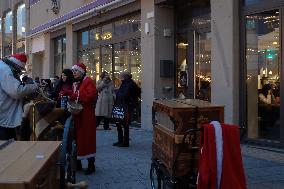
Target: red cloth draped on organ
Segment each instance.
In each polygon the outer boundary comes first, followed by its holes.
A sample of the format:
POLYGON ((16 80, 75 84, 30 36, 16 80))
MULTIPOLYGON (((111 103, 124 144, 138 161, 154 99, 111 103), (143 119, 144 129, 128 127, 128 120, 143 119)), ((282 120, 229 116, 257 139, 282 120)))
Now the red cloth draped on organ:
POLYGON ((201 129, 200 152, 199 169, 199 173, 197 182, 198 186, 198 189, 240 189, 246 189, 246 180, 242 160, 240 144, 240 140, 239 127, 233 125, 221 124, 222 136, 223 143, 222 148, 223 154, 222 158, 221 177, 219 185, 219 188, 217 184, 217 156, 216 143, 215 130, 213 125, 209 124, 204 124, 201 129))

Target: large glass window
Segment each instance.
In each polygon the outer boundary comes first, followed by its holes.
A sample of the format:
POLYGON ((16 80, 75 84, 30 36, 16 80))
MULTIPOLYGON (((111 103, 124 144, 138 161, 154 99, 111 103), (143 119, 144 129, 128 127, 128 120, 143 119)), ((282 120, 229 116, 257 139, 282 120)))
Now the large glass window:
POLYGON ((141 40, 139 39, 133 39, 135 40, 131 40, 129 45, 129 49, 130 65, 130 72, 131 70, 133 80, 140 86, 141 86, 141 40))
POLYGON ((78 60, 86 64, 87 65, 88 75, 98 80, 100 71, 105 71, 109 72, 113 77, 114 82, 116 87, 118 87, 120 83, 118 75, 123 71, 129 71, 133 74, 133 79, 140 85, 141 59, 141 54, 140 39, 131 39, 120 41, 120 37, 129 33, 136 34, 140 34, 136 36, 138 38, 140 37, 141 27, 141 22, 140 15, 135 15, 125 18, 121 19, 112 23, 106 24, 87 30, 78 33, 78 60))
POLYGON ((55 57, 54 62, 54 72, 56 76, 60 76, 62 72, 63 69, 66 68, 66 37, 64 36, 60 37, 59 37, 54 40, 55 44, 55 49, 54 53, 55 57))
POLYGON ((202 100, 211 101, 211 33, 196 33, 195 38, 195 97, 202 100))
POLYGON ((177 33, 177 58, 176 79, 177 77, 176 86, 176 94, 178 98, 183 98, 187 97, 188 77, 189 72, 188 71, 188 55, 187 57, 188 49, 188 45, 187 34, 186 32, 184 33, 177 33))
POLYGON ((82 51, 78 54, 79 62, 83 62, 86 65, 87 69, 87 75, 91 77, 92 79, 97 80, 99 79, 100 69, 100 49, 98 48, 93 48, 95 49, 91 49, 82 51))
POLYGON ((101 57, 102 55, 102 71, 105 71, 109 73, 112 73, 112 45, 108 45, 106 46, 105 46, 101 48, 102 50, 101 57))
POLYGON ((131 33, 133 33, 141 31, 141 24, 140 15, 136 15, 134 16, 120 20, 116 21, 114 24, 114 32, 115 36, 119 36, 124 35, 131 33))
POLYGON ((3 23, 4 27, 3 29, 4 33, 4 39, 3 44, 4 56, 8 56, 12 54, 12 35, 13 37, 12 32, 13 28, 12 21, 12 11, 8 11, 4 17, 4 21, 3 19, 4 25, 3 23))
POLYGON ((246 58, 247 78, 246 82, 247 86, 247 110, 248 138, 257 138, 275 140, 280 140, 280 70, 281 66, 280 57, 280 48, 279 11, 275 10, 247 16, 246 17, 246 58))
POLYGON ((120 84, 119 80, 120 82, 119 76, 121 72, 125 71, 129 71, 129 60, 128 51, 127 42, 121 42, 117 44, 114 44, 114 77, 115 85, 117 88, 120 84))
POLYGON ((97 27, 99 28, 95 28, 91 30, 90 31, 90 48, 95 48, 93 47, 97 46, 97 42, 98 44, 101 39, 101 27, 97 27))
POLYGON ((101 39, 104 40, 108 40, 112 39, 113 35, 113 28, 112 26, 114 25, 110 24, 109 24, 102 26, 102 30, 101 39))
POLYGON ((25 38, 26 32, 25 13, 25 4, 21 4, 23 5, 18 6, 17 11, 17 42, 16 46, 17 52, 25 52, 25 38))

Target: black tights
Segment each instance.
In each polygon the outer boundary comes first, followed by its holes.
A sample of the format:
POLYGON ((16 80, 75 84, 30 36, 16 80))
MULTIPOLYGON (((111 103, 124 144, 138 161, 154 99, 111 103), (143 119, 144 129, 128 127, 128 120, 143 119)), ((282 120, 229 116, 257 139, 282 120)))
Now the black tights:
POLYGON ((102 116, 96 116, 96 127, 98 127, 99 126, 102 119, 104 119, 104 127, 105 131, 107 129, 109 129, 109 118, 102 116))
POLYGON ((123 143, 128 145, 129 143, 129 124, 126 124, 116 123, 116 125, 118 133, 118 141, 119 143, 123 143))

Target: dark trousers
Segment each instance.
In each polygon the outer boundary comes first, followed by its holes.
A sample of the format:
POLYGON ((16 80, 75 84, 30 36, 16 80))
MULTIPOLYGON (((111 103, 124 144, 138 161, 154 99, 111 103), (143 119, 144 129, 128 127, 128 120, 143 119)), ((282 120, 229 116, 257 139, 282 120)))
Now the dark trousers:
POLYGON ((116 125, 118 133, 118 142, 121 143, 128 145, 129 143, 129 124, 116 123, 116 125))
POLYGON ((16 129, 14 128, 9 128, 1 127, 0 125, 0 140, 7 140, 12 139, 12 138, 16 140, 16 129))
POLYGON ((102 119, 104 120, 104 128, 105 130, 109 129, 109 118, 102 116, 96 116, 96 127, 98 127, 99 126, 102 119))

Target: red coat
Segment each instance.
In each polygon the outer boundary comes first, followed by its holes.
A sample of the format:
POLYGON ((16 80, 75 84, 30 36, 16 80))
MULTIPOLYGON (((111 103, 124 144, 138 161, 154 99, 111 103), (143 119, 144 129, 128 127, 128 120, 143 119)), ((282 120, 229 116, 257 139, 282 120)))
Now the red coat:
MULTIPOLYGON (((235 126, 223 124, 221 125, 222 129, 223 148, 222 171, 220 185, 220 189, 246 189, 246 180, 244 172, 242 159, 240 146, 240 142, 239 127, 235 126)), ((207 124, 202 126, 202 131, 200 143, 201 150, 199 162, 198 189, 217 189, 217 157, 215 135, 215 131, 213 125, 207 124)))
POLYGON ((75 127, 76 128, 77 146, 77 158, 79 159, 83 159, 93 157, 95 157, 96 149, 96 129, 95 110, 93 106, 97 95, 96 87, 94 82, 91 78, 87 77, 85 77, 81 84, 75 83, 73 86, 73 92, 72 97, 76 96, 76 92, 75 91, 79 89, 79 101, 83 106, 83 110, 77 115, 73 115, 75 127))

